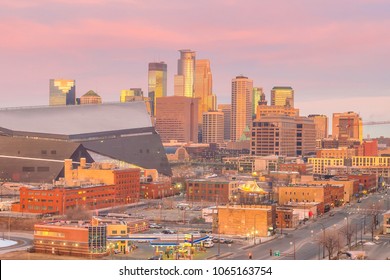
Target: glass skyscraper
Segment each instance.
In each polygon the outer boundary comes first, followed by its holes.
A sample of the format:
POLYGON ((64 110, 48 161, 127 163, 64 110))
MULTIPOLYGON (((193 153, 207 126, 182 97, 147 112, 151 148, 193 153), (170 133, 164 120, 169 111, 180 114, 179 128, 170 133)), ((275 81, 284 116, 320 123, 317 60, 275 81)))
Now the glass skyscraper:
POLYGON ((149 63, 148 70, 148 96, 151 101, 151 111, 153 116, 157 115, 156 114, 156 98, 163 97, 167 96, 167 64, 163 62, 156 63, 149 63))
POLYGON ((194 96, 195 69, 195 52, 190 50, 179 50, 181 55, 178 61, 178 74, 174 78, 174 96, 184 96, 193 98, 194 96))
POLYGON ((76 103, 75 84, 75 80, 54 79, 50 79, 49 86, 49 91, 50 89, 49 96, 49 105, 51 106, 66 105, 75 105, 76 103))

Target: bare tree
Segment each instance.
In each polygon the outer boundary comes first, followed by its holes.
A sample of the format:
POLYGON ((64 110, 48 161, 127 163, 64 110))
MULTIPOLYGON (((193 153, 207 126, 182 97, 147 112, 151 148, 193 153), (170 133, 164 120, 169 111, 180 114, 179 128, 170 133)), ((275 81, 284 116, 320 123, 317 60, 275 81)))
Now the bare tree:
POLYGON ((373 204, 368 211, 368 215, 370 218, 368 226, 371 233, 372 240, 373 242, 374 238, 375 232, 379 223, 379 219, 378 219, 380 212, 378 205, 373 204))
POLYGON ((72 220, 88 220, 92 218, 92 215, 89 210, 79 206, 80 207, 69 208, 65 213, 67 219, 72 220))
POLYGON ((328 257, 330 261, 331 260, 335 249, 339 247, 338 233, 334 230, 328 230, 325 235, 320 241, 326 249, 328 253, 328 257))
POLYGON ((345 238, 347 240, 347 244, 349 248, 351 247, 351 243, 353 235, 354 235, 356 230, 356 226, 353 226, 352 223, 349 223, 349 224, 341 228, 339 231, 345 238))

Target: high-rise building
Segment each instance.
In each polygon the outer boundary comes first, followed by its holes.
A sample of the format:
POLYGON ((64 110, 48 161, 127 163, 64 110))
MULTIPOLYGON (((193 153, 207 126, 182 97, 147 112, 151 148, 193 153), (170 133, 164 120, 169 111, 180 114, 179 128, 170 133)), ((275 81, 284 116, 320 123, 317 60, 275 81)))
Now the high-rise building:
POLYGON ((224 116, 223 112, 213 111, 214 112, 209 111, 211 112, 207 112, 203 113, 202 117, 202 142, 205 143, 223 143, 224 141, 224 116))
POLYGON ((160 135, 163 142, 168 142, 171 140, 175 140, 186 143, 191 142, 198 143, 198 99, 182 96, 168 96, 166 97, 160 97, 156 99, 156 130, 160 135))
POLYGON ((143 92, 141 88, 132 88, 128 89, 122 90, 121 89, 120 100, 121 103, 135 101, 142 101, 143 99, 143 92))
POLYGON ((251 142, 251 154, 259 156, 275 155, 286 156, 294 156, 307 155, 315 152, 316 143, 315 138, 315 128, 313 120, 305 117, 290 116, 282 115, 270 115, 268 116, 263 116, 260 118, 253 121, 251 142))
POLYGON ((294 107, 294 91, 291 87, 287 87, 275 86, 271 91, 271 105, 294 107))
POLYGON ((101 98, 97 93, 92 90, 90 90, 82 96, 80 98, 80 103, 78 104, 100 104, 102 103, 102 99, 101 98))
POLYGON ((232 89, 231 102, 232 106, 231 115, 231 141, 236 143, 240 139, 245 129, 252 126, 252 101, 253 81, 243 76, 238 76, 232 80, 232 89))
POLYGON ((49 105, 51 106, 66 105, 74 105, 76 104, 75 81, 75 80, 54 79, 50 79, 49 84, 49 105))
POLYGON ((257 112, 257 107, 259 106, 259 102, 265 100, 265 96, 263 90, 263 88, 259 87, 253 87, 252 105, 252 114, 254 119, 257 112))
POLYGON ((321 140, 319 139, 324 139, 328 137, 328 117, 325 115, 320 115, 312 114, 314 115, 309 115, 308 117, 314 120, 316 132, 316 139, 321 140))
POLYGON ((299 116, 299 109, 283 106, 276 106, 258 105, 257 108, 256 119, 259 119, 264 116, 278 115, 295 116, 299 116))
POLYGON ((229 141, 230 139, 231 121, 231 104, 219 104, 218 107, 218 111, 219 111, 223 112, 224 116, 224 139, 225 141, 229 141))
POLYGON ((178 72, 176 76, 175 74, 174 81, 174 95, 177 96, 194 97, 194 93, 195 71, 195 52, 187 49, 185 50, 180 50, 180 58, 178 61, 178 72))
POLYGON ((363 138, 363 129, 362 118, 356 113, 350 111, 345 113, 334 113, 333 115, 332 130, 332 134, 333 138, 341 140, 356 139, 362 142, 363 138))
POLYGON ((149 63, 148 68, 148 96, 151 101, 151 108, 152 116, 155 116, 156 113, 155 108, 156 98, 161 97, 167 96, 167 64, 163 62, 158 62, 156 63, 149 63))
POLYGON ((212 95, 212 75, 210 65, 210 61, 206 59, 195 60, 195 76, 194 93, 195 97, 199 99, 199 104, 198 121, 202 124, 202 113, 210 111, 216 111, 215 104, 215 96, 212 95))

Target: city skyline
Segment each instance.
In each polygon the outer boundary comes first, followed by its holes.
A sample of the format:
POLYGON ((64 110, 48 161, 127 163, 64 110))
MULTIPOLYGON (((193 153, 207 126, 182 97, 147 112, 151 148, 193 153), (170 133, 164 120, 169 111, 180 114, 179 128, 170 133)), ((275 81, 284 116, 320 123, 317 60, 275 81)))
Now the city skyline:
MULTIPOLYGON (((38 0, 33 3, 26 1, 0 3, 1 10, 0 31, 6 39, 2 45, 1 59, 6 67, 1 68, 0 107, 47 105, 47 80, 54 77, 75 79, 77 83, 77 97, 92 89, 100 94, 105 102, 116 101, 122 88, 142 88, 146 93, 148 82, 147 73, 148 63, 164 61, 168 64, 168 96, 172 96, 177 62, 177 50, 188 48, 196 52, 198 57, 209 59, 213 70, 213 93, 217 95, 219 104, 230 103, 230 79, 241 74, 253 79, 255 87, 263 87, 267 100, 270 101, 270 92, 273 86, 291 86, 295 92, 295 107, 301 109, 301 115, 324 114, 330 118, 332 113, 354 111, 360 114, 364 122, 389 120, 386 105, 390 104, 388 93, 390 82, 387 78, 390 40, 388 15, 390 4, 385 1, 348 1, 342 2, 328 1, 320 4, 302 0, 294 4, 287 1, 259 2, 218 1, 189 3, 158 1, 146 3, 139 1, 117 1, 113 3, 105 0, 57 1, 38 0), (201 22, 197 13, 188 13, 196 10, 203 11, 201 22), (245 13, 245 17, 235 16, 238 10, 245 13), (260 17, 257 11, 264 11, 260 17)), ((390 125, 364 127, 364 138, 369 134, 373 137, 390 134, 390 125)))

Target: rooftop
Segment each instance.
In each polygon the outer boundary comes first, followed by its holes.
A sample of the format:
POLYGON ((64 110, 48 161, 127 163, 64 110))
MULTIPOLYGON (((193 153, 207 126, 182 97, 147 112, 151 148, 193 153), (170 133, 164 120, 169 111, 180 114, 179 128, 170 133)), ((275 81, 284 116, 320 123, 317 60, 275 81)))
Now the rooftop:
POLYGON ((58 106, 34 107, 10 108, 0 109, 0 133, 8 134, 39 134, 62 135, 72 135, 89 134, 101 132, 117 131, 152 127, 151 119, 147 112, 145 102, 140 102, 118 103, 112 103, 88 105, 58 106))

